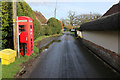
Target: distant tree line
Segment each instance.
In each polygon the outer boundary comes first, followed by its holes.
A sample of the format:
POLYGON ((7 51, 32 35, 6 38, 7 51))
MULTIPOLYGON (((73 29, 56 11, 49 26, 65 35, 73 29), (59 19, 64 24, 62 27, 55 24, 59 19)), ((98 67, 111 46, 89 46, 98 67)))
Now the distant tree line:
POLYGON ((90 21, 97 19, 101 17, 101 14, 97 13, 93 13, 92 15, 92 13, 88 14, 84 14, 76 15, 77 14, 73 11, 69 11, 68 14, 68 19, 61 19, 64 25, 78 26, 79 26, 84 23, 90 21))

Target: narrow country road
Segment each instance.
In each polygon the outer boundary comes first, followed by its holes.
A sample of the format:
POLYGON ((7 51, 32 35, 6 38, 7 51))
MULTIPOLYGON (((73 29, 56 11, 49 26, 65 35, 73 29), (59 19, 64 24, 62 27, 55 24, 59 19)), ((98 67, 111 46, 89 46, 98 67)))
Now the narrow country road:
POLYGON ((38 63, 35 68, 29 76, 29 78, 109 78, 118 77, 118 74, 115 72, 114 72, 101 61, 92 54, 81 42, 77 40, 72 36, 71 37, 70 33, 67 33, 65 34, 59 38, 62 41, 60 42, 56 42, 51 45, 48 49, 49 50, 45 51, 42 53, 38 63))

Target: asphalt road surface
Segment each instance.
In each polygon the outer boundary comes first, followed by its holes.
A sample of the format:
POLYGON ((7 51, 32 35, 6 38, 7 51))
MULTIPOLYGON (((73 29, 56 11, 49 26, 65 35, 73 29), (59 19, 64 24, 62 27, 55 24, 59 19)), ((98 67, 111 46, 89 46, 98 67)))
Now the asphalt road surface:
POLYGON ((72 36, 68 33, 67 33, 60 37, 61 42, 56 42, 52 44, 49 48, 42 53, 38 63, 35 68, 32 72, 29 77, 32 78, 108 78, 119 77, 118 73, 115 72, 107 66, 101 61, 90 52, 79 40, 79 42, 72 36))

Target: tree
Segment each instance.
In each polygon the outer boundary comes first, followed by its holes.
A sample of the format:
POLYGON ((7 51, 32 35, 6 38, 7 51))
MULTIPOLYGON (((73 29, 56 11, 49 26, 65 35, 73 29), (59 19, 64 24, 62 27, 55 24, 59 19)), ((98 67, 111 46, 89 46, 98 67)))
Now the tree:
POLYGON ((69 20, 70 21, 69 19, 65 19, 61 18, 60 20, 62 21, 63 25, 63 26, 68 25, 70 24, 69 20))
POLYGON ((73 26, 75 18, 75 12, 71 11, 67 12, 69 13, 68 17, 71 25, 73 26))
POLYGON ((69 20, 65 19, 61 19, 64 24, 67 25, 71 24, 73 26, 78 26, 86 22, 91 21, 97 19, 101 17, 101 14, 97 13, 93 13, 93 15, 90 11, 90 14, 84 14, 76 15, 74 11, 70 11, 69 10, 68 15, 69 20))
POLYGON ((74 25, 77 25, 78 26, 86 22, 92 21, 97 19, 101 17, 101 14, 95 13, 94 14, 90 13, 91 14, 82 14, 75 16, 74 25))
POLYGON ((94 19, 99 19, 102 15, 98 13, 94 13, 93 15, 94 19))

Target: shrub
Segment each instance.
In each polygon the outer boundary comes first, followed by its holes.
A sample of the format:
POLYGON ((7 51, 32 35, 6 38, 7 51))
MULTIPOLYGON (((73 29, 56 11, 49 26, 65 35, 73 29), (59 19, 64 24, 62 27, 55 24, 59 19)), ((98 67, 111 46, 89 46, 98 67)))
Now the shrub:
POLYGON ((61 23, 59 22, 60 21, 54 18, 50 18, 47 23, 50 28, 51 28, 52 32, 52 34, 59 34, 61 31, 61 23))

